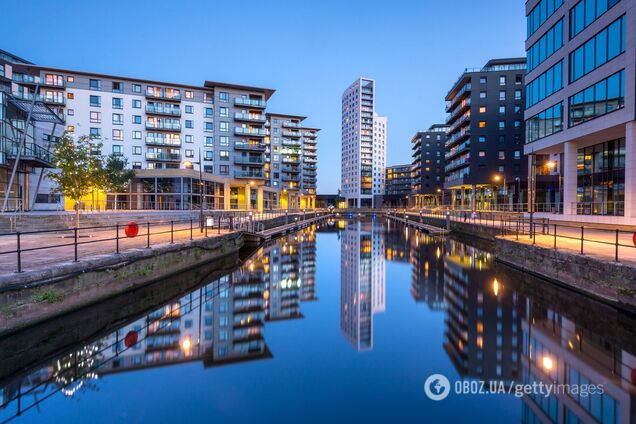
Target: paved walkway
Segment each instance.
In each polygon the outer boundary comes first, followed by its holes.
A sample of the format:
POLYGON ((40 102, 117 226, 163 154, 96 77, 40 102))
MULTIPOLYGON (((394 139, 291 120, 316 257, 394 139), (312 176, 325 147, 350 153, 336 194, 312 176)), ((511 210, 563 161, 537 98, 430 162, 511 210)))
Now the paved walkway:
MULTIPOLYGON (((556 250, 564 251, 575 254, 581 254, 581 227, 574 224, 565 224, 552 221, 548 224, 541 226, 542 220, 536 219, 536 233, 534 240, 537 246, 553 249, 555 245, 554 227, 556 223, 556 250)), ((583 254, 603 260, 616 261, 616 231, 603 226, 603 228, 593 228, 593 224, 586 224, 583 231, 583 254)), ((469 212, 465 221, 462 213, 458 216, 451 216, 451 220, 455 222, 461 222, 501 229, 503 226, 515 234, 502 236, 509 240, 517 241, 517 224, 511 213, 509 221, 500 214, 493 221, 491 213, 483 213, 480 220, 478 213, 474 219, 469 212)), ((618 261, 625 264, 636 265, 636 246, 633 241, 634 233, 629 231, 620 230, 618 236, 618 261)), ((527 218, 519 226, 518 242, 526 244, 533 244, 533 239, 529 237, 529 224, 527 218)), ((422 217, 430 217, 446 219, 438 214, 428 213, 423 213, 422 217)), ((412 219, 417 220, 420 212, 407 212, 412 219)))

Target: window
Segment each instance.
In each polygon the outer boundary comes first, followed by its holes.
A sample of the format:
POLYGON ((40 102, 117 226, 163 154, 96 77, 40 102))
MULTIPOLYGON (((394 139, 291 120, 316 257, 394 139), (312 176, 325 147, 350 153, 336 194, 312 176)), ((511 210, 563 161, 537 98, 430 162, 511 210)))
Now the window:
POLYGON ((478 154, 479 157, 486 157, 486 152, 482 150, 483 151, 479 151, 478 154))
POLYGON ((194 120, 185 120, 185 128, 189 128, 190 129, 194 128, 193 121, 194 120))
POLYGON ((478 138, 478 142, 483 143, 487 142, 486 141, 486 137, 484 136, 479 136, 478 138))
POLYGON ((141 100, 135 99, 133 99, 132 102, 132 108, 140 109, 141 107, 141 100))
POLYGON ((123 131, 119 129, 113 129, 112 132, 112 139, 115 140, 119 141, 123 141, 123 131))
POLYGON ((209 173, 213 173, 213 165, 204 165, 204 172, 209 173))
POLYGON ((521 121, 519 120, 515 120, 514 123, 514 128, 517 129, 521 127, 521 121))
POLYGON ((229 93, 225 92, 219 92, 219 101, 222 102, 226 103, 229 102, 229 93))
POLYGON ((142 116, 140 115, 132 115, 132 123, 135 124, 141 124, 142 122, 142 116))
POLYGON ((133 146, 133 155, 140 155, 142 154, 142 150, 141 146, 133 146))
POLYGON ((101 128, 97 128, 93 127, 89 130, 90 137, 96 138, 100 138, 101 136, 101 128))
POLYGON ((486 84, 487 82, 487 77, 480 77, 479 81, 481 85, 482 84, 486 84))
POLYGON ((95 111, 90 111, 90 122, 93 123, 101 123, 101 112, 95 111))
POLYGON ((575 6, 570 9, 570 38, 573 38, 581 32, 607 11, 619 2, 621 0, 580 0, 575 6))
POLYGON ((513 154, 515 160, 517 160, 521 159, 521 151, 519 150, 515 150, 513 154))
POLYGON ((210 147, 214 146, 213 136, 207 136, 205 137, 204 138, 204 145, 208 147, 210 147))
POLYGON ((142 136, 142 132, 140 131, 133 131, 132 134, 132 138, 137 140, 141 140, 142 136))
POLYGON ((189 158, 193 158, 194 156, 194 151, 191 149, 185 149, 185 157, 189 158))
POLYGON ((115 109, 123 109, 123 99, 114 97, 113 99, 112 97, 112 108, 115 109))
MULTIPOLYGON (((205 152, 204 150, 204 160, 208 161, 212 161, 214 157, 214 153, 215 152, 206 150, 205 152)), ((229 153, 227 152, 225 153, 228 153, 228 155, 227 159, 223 159, 223 152, 221 152, 221 160, 227 160, 229 159, 229 153)))
POLYGON ((74 76, 67 76, 67 82, 69 83, 73 83, 74 81, 74 76))
MULTIPOLYGON (((229 117, 229 108, 225 107, 220 107, 219 112, 220 116, 223 117, 229 117)), ((212 111, 212 109, 210 109, 208 110, 212 111)), ((211 111, 210 113, 211 116, 211 111)))
POLYGON ((112 116, 112 123, 116 125, 123 125, 123 114, 113 113, 112 116))
POLYGON ((625 16, 616 20, 574 51, 570 53, 569 58, 570 72, 569 77, 571 82, 575 81, 611 60, 625 51, 625 16))
POLYGON ((500 173, 504 173, 505 171, 505 167, 503 165, 499 165, 498 168, 498 172, 500 173))
POLYGON ((132 169, 139 170, 137 169, 142 169, 142 165, 141 162, 133 162, 132 165, 132 169))
POLYGON ((498 138, 498 143, 503 144, 506 142, 506 138, 505 135, 499 135, 498 138))
POLYGON ((204 131, 207 132, 213 132, 213 122, 205 122, 204 125, 205 123, 204 131))
POLYGON ((501 160, 505 160, 505 151, 501 150, 498 153, 498 159, 501 160))
POLYGON ((113 145, 112 148, 112 154, 116 156, 121 156, 123 153, 123 149, 121 145, 113 145))
POLYGON ((92 107, 101 107, 101 96, 99 96, 91 95, 89 99, 91 108, 92 107))
POLYGON ((500 76, 499 79, 499 85, 501 86, 505 86, 507 81, 507 77, 504 75, 505 76, 500 76))
POLYGON ((225 150, 221 150, 220 153, 220 160, 224 161, 228 161, 229 159, 229 151, 225 150))
POLYGON ((229 173, 229 166, 227 165, 220 165, 219 168, 219 173, 222 175, 228 175, 229 173))
POLYGON ((112 91, 116 93, 123 93, 124 89, 123 83, 121 82, 112 82, 112 91))
POLYGON ((499 100, 501 101, 505 101, 506 99, 506 91, 502 90, 499 93, 499 100))
POLYGON ((227 136, 220 136, 219 139, 219 144, 222 146, 229 146, 229 137, 227 136))
POLYGON ((185 108, 185 113, 190 114, 194 113, 193 112, 193 106, 191 105, 186 105, 185 108))
POLYGON ((479 113, 486 113, 487 109, 485 106, 480 106, 479 109, 479 113))
POLYGON ((534 69, 550 57, 563 46, 564 39, 563 32, 563 19, 561 19, 527 50, 527 62, 528 72, 534 69))
POLYGON ((501 130, 505 129, 505 121, 499 121, 498 124, 498 128, 501 130))
POLYGON ((515 75, 515 84, 517 85, 521 85, 523 82, 523 76, 524 75, 519 74, 515 75))
POLYGON ((487 94, 486 91, 480 91, 479 96, 479 98, 483 99, 487 98, 487 94))
POLYGON ((74 93, 72 92, 67 92, 67 99, 74 99, 74 93))
POLYGON ((224 132, 228 132, 229 130, 229 123, 227 122, 220 122, 220 126, 219 131, 224 132))
POLYGON ((193 143, 193 136, 191 135, 185 135, 185 143, 193 143))
POLYGON ((578 125, 596 117, 604 115, 613 111, 624 107, 624 100, 625 82, 624 69, 570 97, 569 100, 569 123, 570 127, 578 125))
POLYGON ((194 97, 194 95, 192 91, 186 90, 185 91, 185 98, 188 99, 193 99, 194 97))
POLYGON ((499 106, 499 114, 501 115, 505 115, 506 111, 506 107, 504 106, 499 106))
POLYGON ((514 95, 515 100, 521 100, 522 94, 522 90, 515 90, 515 97, 514 95))
POLYGON ((544 22, 549 18, 560 8, 563 3, 563 0, 541 0, 527 16, 527 38, 528 38, 539 29, 544 22))
POLYGON ((67 109, 67 115, 70 116, 74 116, 74 109, 67 109))
POLYGON ((132 87, 132 92, 137 93, 141 93, 141 85, 139 84, 132 84, 131 89, 132 87))
POLYGON ((479 121, 479 128, 485 128, 486 126, 486 122, 484 121, 479 121))
POLYGON ((563 88, 563 60, 562 60, 537 77, 526 86, 526 107, 528 108, 538 103, 563 88))
POLYGON ((101 90, 101 80, 94 79, 90 79, 89 82, 89 88, 92 90, 101 90))
POLYGON ((514 108, 514 113, 516 114, 520 114, 521 112, 521 106, 519 105, 515 105, 514 108))

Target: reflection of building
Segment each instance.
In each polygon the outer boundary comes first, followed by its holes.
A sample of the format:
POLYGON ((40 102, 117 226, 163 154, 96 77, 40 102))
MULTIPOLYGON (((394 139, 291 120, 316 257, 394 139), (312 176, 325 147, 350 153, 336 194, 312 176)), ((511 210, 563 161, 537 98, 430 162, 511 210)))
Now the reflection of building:
POLYGON ((444 245, 442 240, 435 239, 426 233, 421 232, 417 232, 409 238, 410 245, 409 260, 412 266, 412 275, 411 294, 416 302, 424 302, 432 310, 445 310, 444 297, 444 268, 443 263, 444 259, 443 254, 444 245))
MULTIPOLYGON (((523 348, 522 352, 523 382, 529 384, 536 382, 576 385, 603 385, 604 393, 584 396, 562 392, 548 396, 524 396, 522 407, 522 422, 581 423, 587 422, 618 423, 632 423, 636 417, 636 357, 633 352, 629 353, 610 342, 611 335, 594 333, 589 331, 555 311, 535 304, 522 319, 523 348)), ((607 333, 614 333, 610 328, 607 333)))
POLYGON ((401 225, 391 221, 387 221, 384 231, 385 255, 386 260, 390 261, 409 262, 410 240, 409 235, 415 235, 415 230, 407 228, 401 225))
POLYGON ((264 326, 266 321, 300 317, 300 300, 315 300, 315 228, 309 227, 263 248, 241 268, 228 275, 221 277, 126 324, 106 336, 72 351, 44 366, 19 376, 0 387, 0 412, 12 411, 9 405, 20 405, 18 411, 22 411, 33 403, 37 403, 48 397, 43 395, 51 382, 66 395, 71 396, 79 389, 96 384, 94 380, 109 374, 192 361, 202 361, 206 368, 236 362, 268 358, 272 356, 264 340, 264 326), (18 393, 32 393, 37 397, 23 396, 18 403, 18 393), (303 288, 303 282, 308 282, 307 289, 303 288))
POLYGON ((519 375, 519 356, 521 335, 520 326, 520 307, 516 293, 505 289, 488 272, 491 260, 490 254, 470 246, 451 240, 447 240, 444 268, 446 279, 444 298, 447 310, 445 343, 444 347, 453 363, 462 377, 470 377, 488 381, 493 380, 514 381, 519 375))
POLYGON ((382 226, 370 221, 347 221, 342 232, 341 247, 341 330, 350 343, 358 350, 371 350, 373 346, 373 313, 385 311, 385 275, 384 242, 382 235, 382 226))
POLYGON ((412 181, 411 174, 411 164, 405 165, 395 165, 387 167, 385 171, 385 188, 383 202, 384 206, 395 207, 407 207, 409 203, 408 199, 411 192, 411 185, 412 181))

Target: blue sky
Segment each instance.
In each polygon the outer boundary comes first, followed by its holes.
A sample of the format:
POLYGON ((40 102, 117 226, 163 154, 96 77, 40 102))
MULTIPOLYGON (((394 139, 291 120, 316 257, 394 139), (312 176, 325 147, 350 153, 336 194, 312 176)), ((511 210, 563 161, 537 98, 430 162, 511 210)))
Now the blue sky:
POLYGON ((308 116, 307 125, 322 128, 319 140, 319 193, 335 193, 340 183, 340 97, 345 88, 360 75, 375 78, 377 86, 376 110, 389 118, 387 164, 410 163, 410 138, 416 130, 444 120, 444 95, 464 68, 482 66, 489 58, 523 56, 525 33, 524 2, 520 0, 320 1, 232 1, 186 0, 85 1, 71 0, 54 2, 21 0, 7 3, 2 7, 7 17, 0 26, 0 48, 42 65, 201 85, 205 79, 276 88, 268 107, 268 111, 308 116))

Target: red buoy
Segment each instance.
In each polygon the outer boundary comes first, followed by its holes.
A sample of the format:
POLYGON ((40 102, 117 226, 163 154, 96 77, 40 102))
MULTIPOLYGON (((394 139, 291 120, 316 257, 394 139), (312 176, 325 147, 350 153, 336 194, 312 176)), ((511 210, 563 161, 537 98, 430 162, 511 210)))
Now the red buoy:
POLYGON ((137 236, 139 231, 139 227, 137 223, 133 221, 130 222, 125 225, 125 233, 127 237, 133 237, 137 236))
POLYGON ((126 335, 124 339, 124 343, 127 348, 129 348, 133 346, 137 343, 138 339, 138 333, 135 331, 129 331, 126 335))
POLYGON ((636 231, 633 235, 633 243, 636 247, 636 231))

